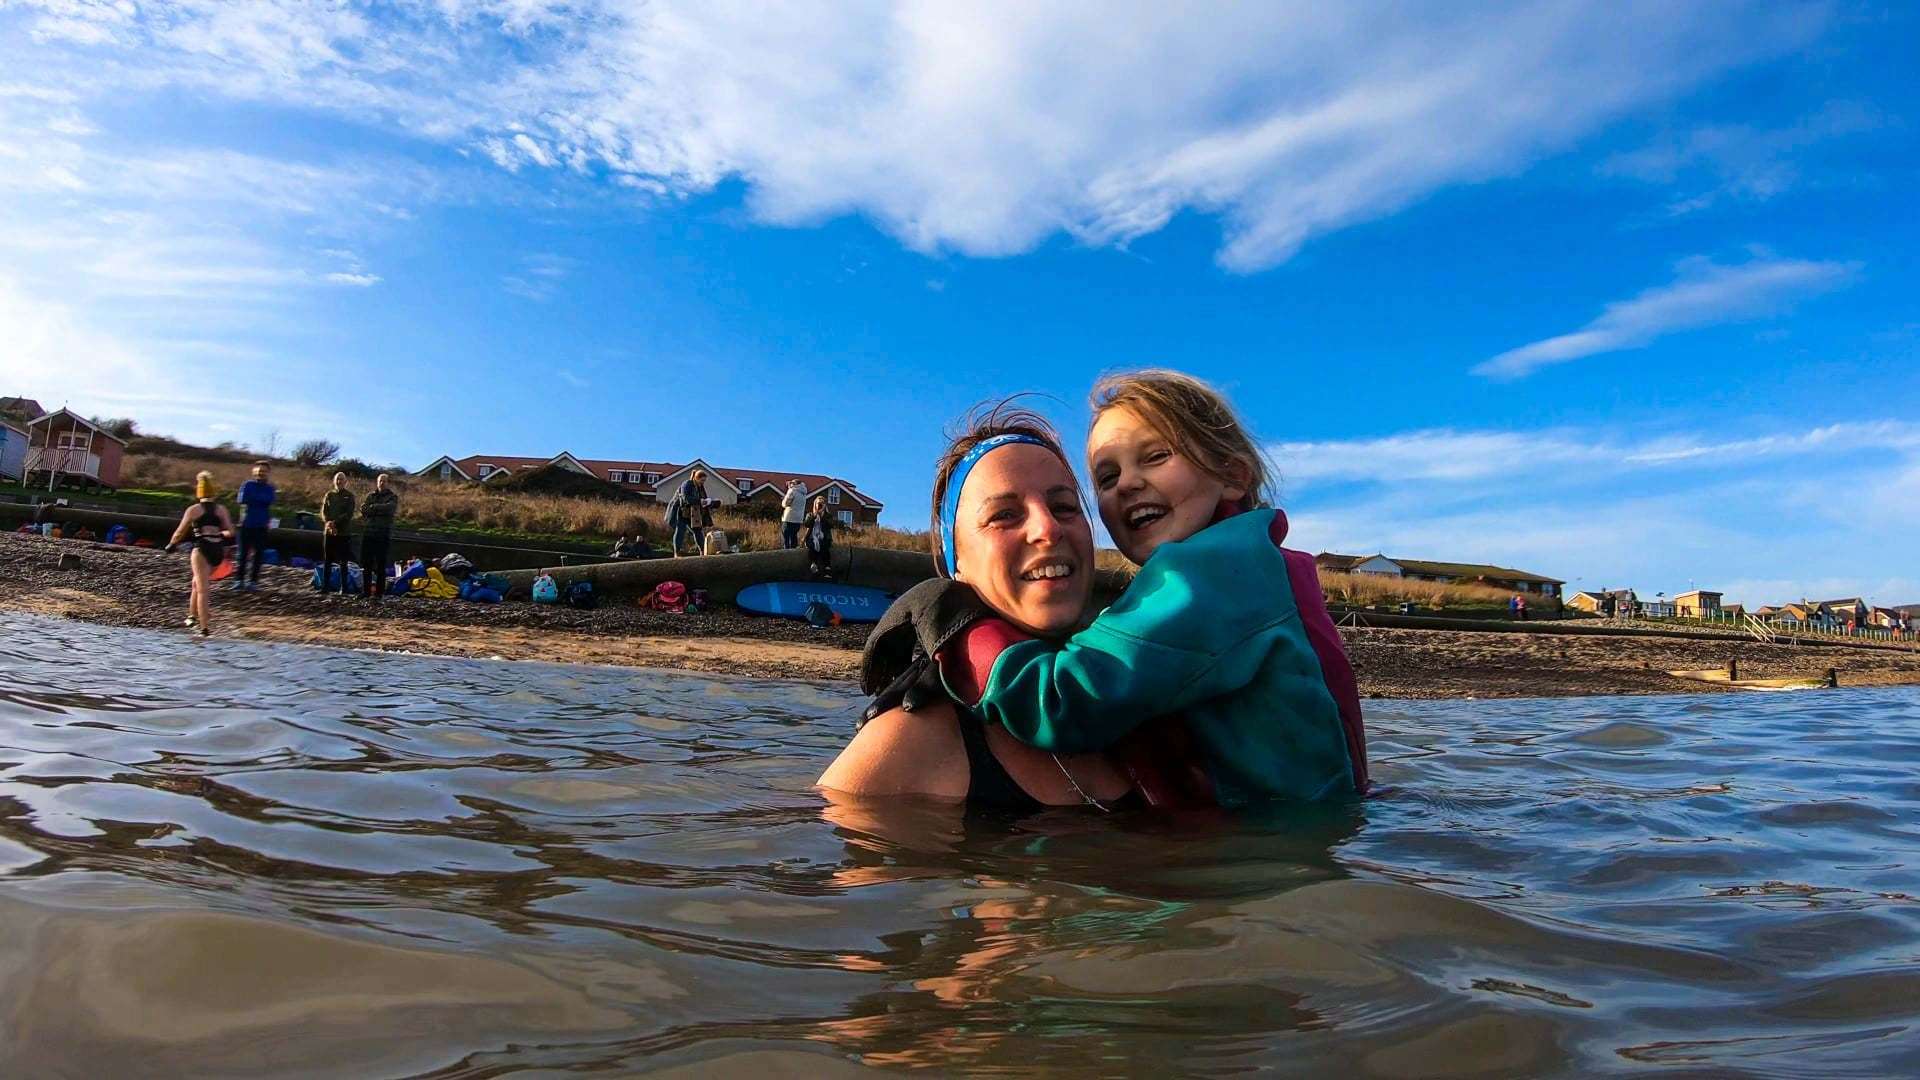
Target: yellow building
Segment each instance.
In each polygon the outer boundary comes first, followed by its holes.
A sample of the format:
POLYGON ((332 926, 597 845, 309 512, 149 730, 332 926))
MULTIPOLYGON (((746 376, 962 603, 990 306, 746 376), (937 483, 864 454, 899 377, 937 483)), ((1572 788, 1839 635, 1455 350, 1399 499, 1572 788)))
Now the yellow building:
POLYGON ((1722 593, 1703 590, 1694 590, 1674 596, 1675 613, 1678 617, 1701 618, 1718 618, 1722 612, 1722 593))

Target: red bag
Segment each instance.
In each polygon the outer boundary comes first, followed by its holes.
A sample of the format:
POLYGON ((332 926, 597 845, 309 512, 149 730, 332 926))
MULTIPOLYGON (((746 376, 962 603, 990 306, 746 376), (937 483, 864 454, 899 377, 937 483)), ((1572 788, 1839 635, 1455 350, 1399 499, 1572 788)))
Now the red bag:
POLYGON ((677 581, 667 581, 657 584, 640 602, 641 606, 667 611, 682 613, 686 610, 689 601, 688 590, 685 584, 677 581))

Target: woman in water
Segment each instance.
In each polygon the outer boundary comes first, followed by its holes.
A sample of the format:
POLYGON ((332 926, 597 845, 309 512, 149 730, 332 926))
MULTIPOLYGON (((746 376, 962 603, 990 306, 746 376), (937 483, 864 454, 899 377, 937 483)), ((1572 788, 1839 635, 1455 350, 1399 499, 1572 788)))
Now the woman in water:
POLYGON ((1197 378, 1173 371, 1148 370, 1104 378, 1096 388, 1088 458, 1102 519, 1121 552, 1141 568, 1124 593, 1086 628, 1061 645, 987 614, 940 641, 945 690, 982 720, 1039 749, 1064 753, 1106 750, 1152 717, 1179 713, 1201 752, 1217 802, 1235 805, 1267 800, 1314 801, 1363 795, 1369 786, 1364 733, 1355 677, 1323 598, 1311 554, 1286 549, 1287 516, 1267 502, 1265 464, 1257 443, 1224 396, 1197 378))
POLYGON ((213 475, 202 470, 196 477, 196 502, 186 510, 168 545, 170 552, 184 542, 190 542, 191 588, 188 627, 197 626, 202 637, 210 634, 211 578, 214 569, 223 561, 227 546, 234 536, 232 520, 226 508, 215 501, 213 475))
MULTIPOLYGON (((1094 544, 1074 476, 1052 428, 1037 415, 1002 404, 974 415, 938 462, 932 496, 942 569, 1005 621, 1040 638, 1063 638, 1079 627, 1088 611, 1094 568, 1094 544)), ((956 709, 933 682, 914 678, 930 671, 923 657, 886 656, 893 645, 911 653, 914 633, 908 604, 896 606, 869 641, 862 685, 877 694, 857 735, 817 782, 832 795, 917 795, 1017 810, 1092 804, 1107 808, 1130 801, 1130 777, 1105 754, 1055 754, 1022 745, 1001 728, 986 725, 956 709)))

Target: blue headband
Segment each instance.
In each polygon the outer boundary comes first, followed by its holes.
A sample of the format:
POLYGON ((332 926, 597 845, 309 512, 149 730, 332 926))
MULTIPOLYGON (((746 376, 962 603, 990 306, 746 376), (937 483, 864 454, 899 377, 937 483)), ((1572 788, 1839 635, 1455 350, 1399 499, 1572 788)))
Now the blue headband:
POLYGON ((975 465, 988 453, 1003 446, 1018 444, 1030 444, 1052 450, 1050 446, 1040 438, 1022 433, 1005 433, 988 438, 975 445, 959 460, 949 478, 940 509, 941 545, 945 563, 939 568, 942 575, 950 578, 954 576, 956 565, 954 532, 960 495, 967 477, 975 465))

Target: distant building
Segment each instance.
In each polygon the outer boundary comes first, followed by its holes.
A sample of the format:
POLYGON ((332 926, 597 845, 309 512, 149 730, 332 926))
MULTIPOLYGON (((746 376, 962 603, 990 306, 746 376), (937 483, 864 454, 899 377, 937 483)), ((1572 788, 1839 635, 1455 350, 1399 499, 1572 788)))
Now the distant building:
POLYGON ((23 428, 32 421, 47 413, 36 400, 19 397, 0 397, 0 420, 13 421, 23 428))
POLYGON ((1881 607, 1875 606, 1869 612, 1867 624, 1878 628, 1898 631, 1910 628, 1911 624, 1910 618, 1897 608, 1881 607))
POLYGON ((1722 593, 1703 590, 1694 590, 1674 596, 1673 603, 1677 617, 1700 618, 1718 618, 1722 612, 1722 593))
POLYGON ((16 426, 10 422, 0 419, 0 479, 16 481, 23 481, 29 434, 24 425, 16 426))
POLYGON ((125 441, 86 419, 64 408, 33 420, 28 426, 28 441, 23 470, 27 486, 98 488, 116 488, 119 484, 125 441))
POLYGON ((1323 571, 1390 576, 1442 583, 1478 584, 1506 591, 1531 593, 1557 599, 1564 581, 1524 571, 1490 565, 1393 558, 1380 554, 1362 556, 1323 552, 1315 556, 1316 566, 1323 571))
POLYGON ((1867 623, 1870 612, 1870 608, 1861 597, 1816 602, 1817 606, 1826 610, 1835 621, 1843 628, 1858 627, 1867 623))
POLYGON ((1634 590, 1627 588, 1614 590, 1582 591, 1573 593, 1566 601, 1568 607, 1585 612, 1604 615, 1629 614, 1635 610, 1638 602, 1634 590))
POLYGON ((696 467, 706 470, 706 495, 725 507, 749 507, 778 511, 789 480, 801 480, 809 503, 815 495, 825 495, 829 512, 844 525, 875 524, 884 504, 860 491, 851 481, 819 474, 719 467, 697 458, 684 463, 602 459, 581 459, 565 451, 547 458, 501 455, 442 456, 416 472, 415 476, 484 483, 548 464, 588 474, 661 503, 668 502, 696 467))

